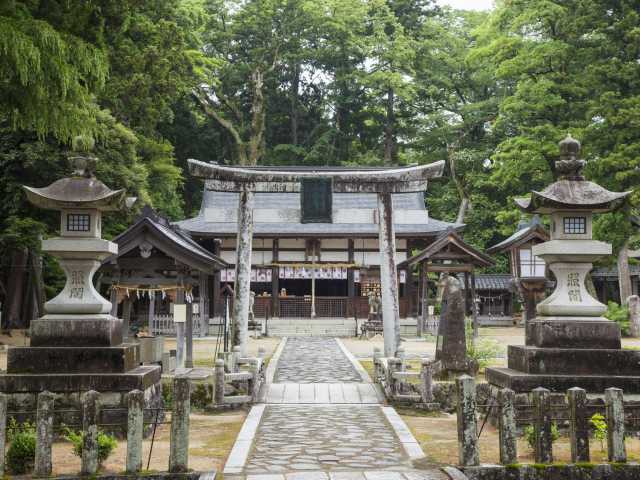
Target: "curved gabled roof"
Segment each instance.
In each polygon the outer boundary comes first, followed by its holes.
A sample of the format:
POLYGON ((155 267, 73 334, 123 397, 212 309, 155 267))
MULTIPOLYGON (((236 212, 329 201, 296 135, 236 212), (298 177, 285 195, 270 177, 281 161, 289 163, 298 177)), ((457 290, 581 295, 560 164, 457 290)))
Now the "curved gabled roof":
POLYGON ((29 201, 40 208, 58 210, 62 208, 94 208, 105 211, 121 210, 125 206, 126 195, 124 189, 112 190, 99 180, 93 177, 74 176, 60 179, 45 188, 38 188, 23 186, 29 201))
MULTIPOLYGON (((118 244, 118 257, 122 256, 144 242, 148 242, 166 255, 191 268, 199 271, 208 272, 227 267, 227 263, 219 257, 210 252, 191 239, 187 233, 171 225, 168 221, 151 210, 147 208, 138 220, 124 232, 116 237, 113 241, 118 244)), ((113 256, 104 262, 105 264, 113 260, 113 256)))

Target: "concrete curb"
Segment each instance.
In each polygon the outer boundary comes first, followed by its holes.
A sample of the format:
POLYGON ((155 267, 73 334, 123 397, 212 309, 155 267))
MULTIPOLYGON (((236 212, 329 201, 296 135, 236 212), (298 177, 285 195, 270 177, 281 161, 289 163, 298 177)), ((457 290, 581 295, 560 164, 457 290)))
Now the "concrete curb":
POLYGON ((255 438, 256 433, 266 406, 264 403, 253 407, 249 413, 237 437, 231 452, 225 464, 223 474, 236 474, 241 473, 245 466, 255 438))
POLYGON ((352 364, 355 369, 365 383, 372 383, 372 379, 367 372, 360 363, 351 352, 350 352, 339 338, 335 338, 337 343, 344 354, 352 364))
POLYGON ((416 439, 413 435, 408 427, 393 407, 385 407, 381 406, 382 410, 393 429, 411 461, 423 458, 426 456, 416 439))
POLYGON ((283 351, 287 341, 287 337, 283 337, 271 358, 265 374, 265 384, 271 384, 274 380, 278 362, 281 355, 283 351))

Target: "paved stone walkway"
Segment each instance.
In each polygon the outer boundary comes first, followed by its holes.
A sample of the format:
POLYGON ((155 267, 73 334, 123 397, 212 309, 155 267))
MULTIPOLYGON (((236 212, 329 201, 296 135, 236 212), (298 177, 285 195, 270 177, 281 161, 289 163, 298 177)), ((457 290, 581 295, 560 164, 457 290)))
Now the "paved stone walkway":
POLYGON ((366 375, 358 364, 359 372, 354 365, 355 359, 343 351, 336 339, 309 337, 288 338, 277 362, 274 379, 276 383, 266 385, 265 404, 254 406, 246 421, 225 467, 225 478, 248 480, 437 480, 445 478, 438 470, 421 471, 413 469, 411 461, 424 457, 422 450, 405 424, 392 407, 382 407, 382 399, 373 384, 364 382, 366 375))
POLYGON ((408 458, 394 432, 389 426, 379 406, 309 406, 273 405, 266 408, 256 437, 254 449, 246 469, 247 473, 280 473, 288 471, 382 469, 404 463, 408 458))
POLYGON ((363 381, 334 338, 308 337, 292 337, 287 339, 286 343, 277 367, 275 378, 275 383, 358 383, 363 381))

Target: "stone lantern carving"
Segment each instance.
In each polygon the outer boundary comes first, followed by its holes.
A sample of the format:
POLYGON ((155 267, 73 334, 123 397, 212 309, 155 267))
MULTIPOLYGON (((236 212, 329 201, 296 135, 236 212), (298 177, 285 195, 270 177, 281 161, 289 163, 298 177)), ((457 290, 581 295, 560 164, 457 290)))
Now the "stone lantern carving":
POLYGON ((109 256, 117 253, 117 245, 101 238, 102 211, 122 210, 125 206, 125 190, 112 190, 95 178, 85 157, 72 157, 75 169, 73 176, 61 179, 44 188, 24 187, 29 201, 40 208, 60 211, 60 237, 44 240, 42 246, 44 251, 58 258, 67 278, 65 286, 59 295, 45 304, 45 312, 49 315, 90 314, 108 314, 111 309, 111 303, 102 297, 95 289, 92 282, 93 276, 103 260, 109 256))
POLYGON ((604 242, 593 240, 592 235, 593 214, 609 212, 621 206, 630 192, 611 192, 596 184, 586 180, 581 172, 586 162, 580 158, 580 143, 569 135, 560 144, 560 160, 555 163, 560 179, 541 192, 533 191, 530 199, 515 199, 518 206, 527 213, 547 214, 551 216, 550 240, 532 247, 532 254, 543 259, 556 278, 556 287, 553 293, 537 305, 537 312, 539 317, 561 321, 578 319, 582 321, 589 319, 596 321, 604 320, 608 326, 616 326, 600 317, 607 308, 590 294, 585 285, 585 278, 593 266, 592 262, 613 252, 611 245, 604 242))
POLYGON ((519 207, 526 213, 550 215, 550 240, 532 246, 532 255, 542 258, 557 280, 552 294, 537 305, 536 318, 527 323, 527 346, 509 346, 508 368, 489 368, 486 372, 487 380, 494 385, 511 388, 518 392, 529 392, 538 387, 545 387, 553 391, 563 391, 572 387, 580 387, 592 392, 600 392, 609 387, 623 388, 626 393, 640 393, 640 352, 622 350, 619 324, 602 317, 607 308, 590 294, 585 285, 585 279, 595 260, 612 253, 611 244, 592 239, 593 214, 613 211, 625 204, 630 192, 612 192, 584 178, 582 170, 586 162, 580 158, 580 143, 569 135, 560 144, 560 158, 555 165, 560 178, 541 192, 533 191, 530 198, 516 200, 519 207))
POLYGON ((60 211, 60 237, 43 240, 42 250, 58 258, 66 276, 66 284, 60 294, 45 304, 45 316, 32 322, 32 344, 46 344, 57 336, 64 336, 78 332, 88 344, 109 345, 120 343, 119 328, 121 321, 110 315, 111 303, 100 295, 94 287, 92 278, 104 259, 117 253, 117 245, 101 238, 102 213, 124 209, 128 202, 124 190, 112 190, 93 176, 96 159, 89 157, 80 156, 71 158, 74 168, 73 175, 59 180, 44 188, 24 187, 29 201, 40 208, 60 211), (80 320, 87 322, 82 324, 72 323, 80 320))
POLYGON ((60 294, 45 304, 45 316, 31 321, 30 346, 10 347, 7 354, 7 371, 0 376, 0 391, 8 394, 12 402, 26 408, 33 408, 37 393, 45 390, 56 394, 62 403, 81 409, 79 392, 94 390, 105 394, 100 401, 105 408, 120 409, 126 406, 126 392, 136 388, 144 392, 145 408, 161 405, 160 380, 160 367, 140 365, 139 346, 134 343, 123 343, 121 320, 111 315, 111 303, 100 295, 93 285, 92 279, 102 260, 118 252, 117 245, 101 238, 101 213, 123 209, 131 203, 123 190, 112 190, 93 176, 94 158, 84 156, 71 158, 75 169, 72 175, 43 188, 24 187, 28 200, 37 207, 60 211, 60 235, 43 241, 43 250, 58 258, 66 276, 66 284, 60 294))

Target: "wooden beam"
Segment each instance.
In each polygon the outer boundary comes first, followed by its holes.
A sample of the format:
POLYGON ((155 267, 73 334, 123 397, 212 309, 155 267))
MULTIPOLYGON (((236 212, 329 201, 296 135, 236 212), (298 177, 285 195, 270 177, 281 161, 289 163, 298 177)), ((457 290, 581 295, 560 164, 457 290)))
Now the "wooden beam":
POLYGON ((473 270, 473 266, 469 265, 437 265, 427 264, 425 268, 427 272, 453 273, 469 272, 473 270))

